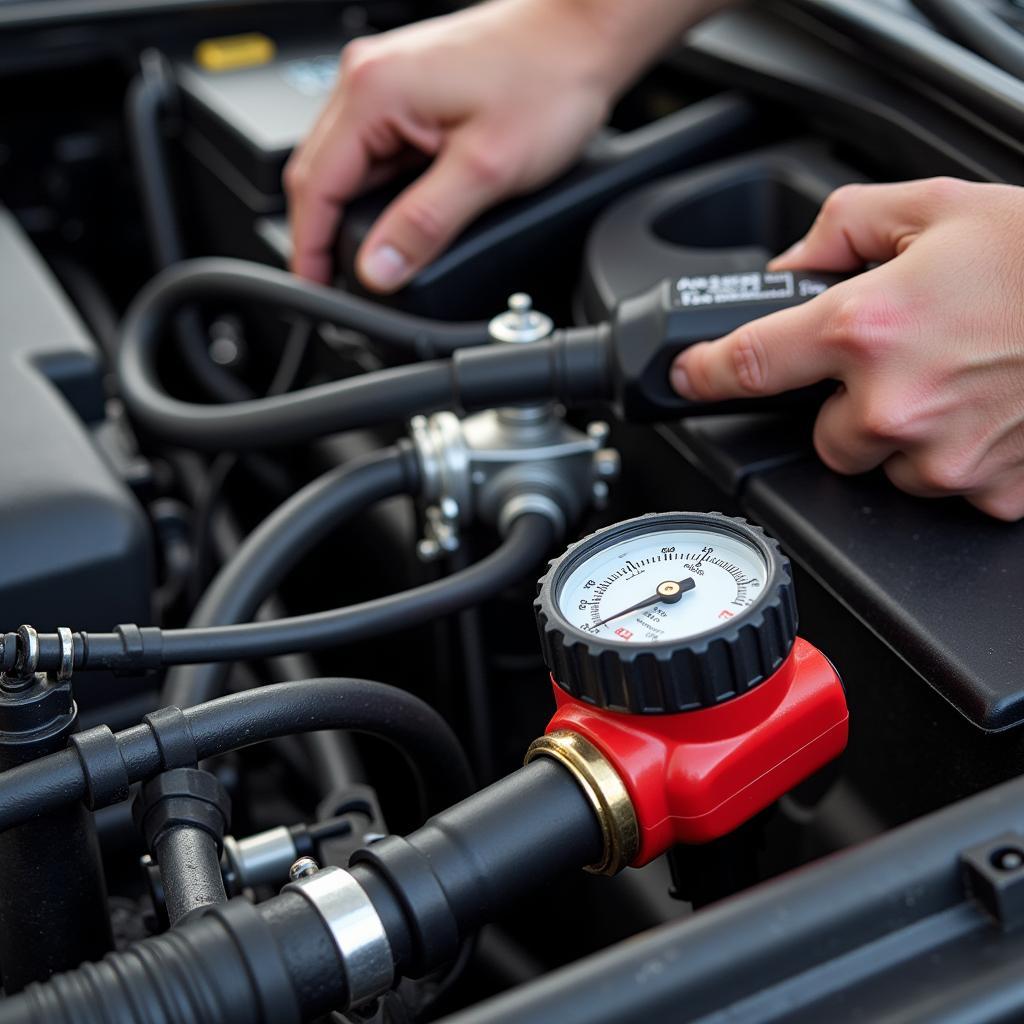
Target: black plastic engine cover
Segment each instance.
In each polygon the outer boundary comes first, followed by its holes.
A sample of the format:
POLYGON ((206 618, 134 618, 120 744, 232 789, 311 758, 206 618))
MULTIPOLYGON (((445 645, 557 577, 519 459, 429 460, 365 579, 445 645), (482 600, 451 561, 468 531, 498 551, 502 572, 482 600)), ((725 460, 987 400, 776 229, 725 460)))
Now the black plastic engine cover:
MULTIPOLYGON (((148 522, 138 502, 106 463, 91 438, 91 430, 102 423, 104 412, 101 354, 35 249, 8 212, 0 208, 0 408, 3 417, 0 441, 0 631, 26 623, 47 631, 64 624, 76 629, 104 630, 122 621, 149 622, 151 614, 152 555, 148 522)), ((124 687, 103 676, 76 680, 76 697, 84 706, 124 694, 124 687)))

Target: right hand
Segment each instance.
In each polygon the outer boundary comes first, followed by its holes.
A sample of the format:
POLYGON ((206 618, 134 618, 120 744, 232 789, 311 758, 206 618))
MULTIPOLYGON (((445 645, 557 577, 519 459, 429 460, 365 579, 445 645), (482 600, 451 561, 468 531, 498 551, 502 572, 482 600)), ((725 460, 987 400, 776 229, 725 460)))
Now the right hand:
POLYGON ((351 43, 344 49, 338 82, 314 130, 290 160, 284 172, 293 241, 292 269, 301 276, 327 284, 332 271, 332 250, 344 205, 362 190, 385 179, 412 149, 433 158, 432 164, 390 204, 371 229, 358 252, 356 267, 362 283, 374 292, 389 293, 403 286, 483 210, 503 199, 536 187, 570 165, 590 136, 602 124, 620 82, 612 69, 621 65, 613 40, 585 15, 586 5, 546 0, 501 0, 351 43))

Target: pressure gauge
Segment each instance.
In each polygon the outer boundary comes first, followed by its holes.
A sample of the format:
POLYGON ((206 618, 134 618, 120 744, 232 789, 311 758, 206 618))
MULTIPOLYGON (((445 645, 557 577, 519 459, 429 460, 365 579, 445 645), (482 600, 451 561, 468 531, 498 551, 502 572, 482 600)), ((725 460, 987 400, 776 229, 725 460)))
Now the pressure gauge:
POLYGON ((774 540, 748 522, 716 513, 667 513, 642 516, 604 529, 571 546, 564 555, 552 562, 535 604, 545 660, 556 683, 574 697, 602 707, 634 713, 672 713, 712 706, 743 694, 776 672, 793 646, 797 620, 790 565, 774 540))

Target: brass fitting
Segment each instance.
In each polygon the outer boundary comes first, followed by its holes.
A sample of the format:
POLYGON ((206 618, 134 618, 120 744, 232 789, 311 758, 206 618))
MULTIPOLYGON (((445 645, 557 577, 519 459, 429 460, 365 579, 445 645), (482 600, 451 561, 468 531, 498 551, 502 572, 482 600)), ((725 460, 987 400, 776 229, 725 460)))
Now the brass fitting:
POLYGON ((639 847, 639 825, 629 793, 618 774, 599 749, 582 736, 570 730, 558 730, 537 739, 529 747, 524 760, 526 764, 541 756, 550 757, 559 762, 573 774, 592 806, 600 826, 603 840, 602 858, 585 869, 596 874, 614 875, 636 858, 639 847))

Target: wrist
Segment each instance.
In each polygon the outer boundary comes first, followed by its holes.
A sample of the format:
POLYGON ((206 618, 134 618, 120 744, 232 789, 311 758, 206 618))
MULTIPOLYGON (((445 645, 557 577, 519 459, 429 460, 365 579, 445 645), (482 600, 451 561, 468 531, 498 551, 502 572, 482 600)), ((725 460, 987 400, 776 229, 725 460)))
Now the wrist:
POLYGON ((526 0, 542 8, 545 15, 562 18, 574 39, 574 49, 581 57, 591 80, 611 100, 627 88, 660 53, 674 44, 680 34, 709 15, 729 5, 734 0, 631 0, 627 4, 621 0, 526 0))

